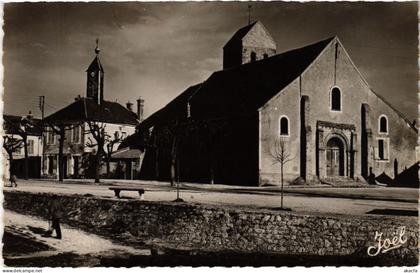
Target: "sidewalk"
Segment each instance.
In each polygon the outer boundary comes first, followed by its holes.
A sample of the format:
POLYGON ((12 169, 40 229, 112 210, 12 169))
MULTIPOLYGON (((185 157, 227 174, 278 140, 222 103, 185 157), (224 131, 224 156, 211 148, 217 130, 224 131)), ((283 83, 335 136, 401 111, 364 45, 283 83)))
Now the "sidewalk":
POLYGON ((39 218, 27 215, 23 215, 9 210, 4 210, 4 220, 5 232, 24 239, 40 246, 44 245, 39 252, 18 251, 20 254, 3 252, 3 258, 7 260, 16 259, 25 259, 43 257, 48 257, 65 253, 80 256, 86 255, 95 256, 114 256, 118 254, 150 255, 150 249, 138 249, 128 246, 121 245, 99 236, 76 229, 63 224, 60 225, 61 227, 63 238, 59 240, 53 237, 41 237, 48 228, 48 222, 39 218))
MULTIPOLYGON (((414 189, 378 188, 300 188, 286 188, 284 196, 285 205, 295 211, 309 213, 327 213, 360 215, 368 213, 373 210, 417 210, 418 191, 414 189)), ((170 187, 169 182, 143 181, 104 181, 100 183, 81 181, 66 181, 62 182, 52 181, 32 180, 28 181, 18 181, 18 188, 4 187, 4 191, 23 191, 37 193, 76 194, 115 199, 114 192, 108 189, 110 185, 135 185, 145 189, 144 201, 162 201, 166 202, 176 200, 176 187, 170 187)), ((280 197, 281 193, 279 188, 245 187, 221 185, 208 185, 188 183, 181 183, 180 188, 180 197, 189 203, 204 204, 223 206, 236 206, 252 208, 278 208, 280 204, 280 197)), ((120 193, 123 199, 139 199, 138 193, 124 191, 120 193)))
MULTIPOLYGON (((313 197, 341 198, 365 200, 388 201, 395 201, 402 202, 417 203, 419 198, 419 190, 412 188, 389 188, 374 186, 360 188, 348 187, 340 188, 322 184, 318 185, 305 186, 293 185, 288 185, 284 187, 284 193, 288 193, 313 197)), ((202 192, 211 192, 247 194, 280 194, 281 190, 280 186, 257 187, 216 184, 205 184, 185 182, 180 182, 180 190, 184 190, 202 192)), ((99 185, 106 186, 140 186, 149 189, 155 189, 173 191, 176 189, 170 186, 170 182, 157 181, 129 180, 102 179, 99 185)), ((65 184, 95 185, 94 180, 66 179, 62 183, 55 180, 45 180, 42 179, 34 181, 42 181, 54 183, 65 184)))

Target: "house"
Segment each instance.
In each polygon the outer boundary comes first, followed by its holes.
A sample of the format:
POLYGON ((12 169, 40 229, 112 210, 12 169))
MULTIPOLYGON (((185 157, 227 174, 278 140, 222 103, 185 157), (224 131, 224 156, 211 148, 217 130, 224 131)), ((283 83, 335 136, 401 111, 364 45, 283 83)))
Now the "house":
MULTIPOLYGON (((129 101, 125 107, 116 102, 106 101, 104 98, 104 77, 105 73, 99 57, 100 50, 96 46, 95 51, 96 55, 86 71, 87 75, 87 82, 86 97, 77 97, 74 102, 45 118, 44 122, 47 126, 45 134, 46 143, 45 146, 45 158, 43 166, 43 172, 46 177, 57 177, 59 170, 58 166, 59 148, 59 137, 56 130, 51 129, 55 126, 62 125, 65 130, 63 148, 64 161, 63 165, 63 174, 64 178, 72 177, 76 178, 81 177, 91 178, 93 176, 92 155, 96 153, 98 147, 94 147, 95 140, 91 133, 89 123, 94 123, 103 127, 106 135, 108 136, 104 149, 110 154, 117 149, 122 140, 135 132, 135 127, 143 117, 143 110, 144 100, 140 98, 137 101, 137 113, 133 112, 132 105, 129 101)), ((113 172, 118 162, 114 162, 113 172)), ((102 174, 105 171, 103 167, 102 174)))
POLYGON ((206 80, 187 89, 167 105, 145 120, 138 127, 137 139, 140 143, 147 139, 146 151, 140 175, 144 179, 166 180, 175 179, 194 182, 251 185, 279 184, 281 175, 280 167, 274 159, 280 148, 290 156, 283 169, 284 178, 289 184, 299 178, 307 183, 365 181, 370 174, 386 173, 392 177, 406 166, 410 166, 416 162, 415 150, 417 138, 417 127, 370 87, 355 65, 338 37, 331 37, 300 48, 277 54, 274 40, 262 23, 257 21, 238 30, 223 48, 223 69, 215 72, 206 80))
MULTIPOLYGON (((23 141, 22 135, 22 131, 25 132, 27 140, 28 164, 28 178, 40 178, 41 174, 41 164, 43 147, 42 136, 42 125, 40 119, 33 118, 31 114, 26 116, 3 115, 3 120, 4 136, 14 139, 23 141), (30 121, 30 124, 24 128, 22 125, 25 119, 30 121)), ((12 173, 20 178, 24 178, 24 164, 25 156, 23 142, 18 149, 14 149, 12 154, 13 166, 12 173)), ((2 148, 3 155, 5 159, 3 167, 4 173, 3 177, 4 181, 8 180, 10 176, 9 170, 10 162, 9 154, 2 148)))

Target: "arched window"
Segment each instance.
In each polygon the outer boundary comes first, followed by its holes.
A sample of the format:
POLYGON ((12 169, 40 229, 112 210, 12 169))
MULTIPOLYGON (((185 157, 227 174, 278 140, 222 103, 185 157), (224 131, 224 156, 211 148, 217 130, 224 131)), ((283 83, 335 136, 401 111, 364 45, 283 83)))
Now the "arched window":
POLYGON ((279 130, 280 136, 289 136, 289 120, 287 116, 281 116, 279 120, 279 130))
POLYGON ((268 58, 268 54, 266 53, 264 53, 263 56, 264 59, 267 59, 268 58))
POLYGON ((331 102, 330 100, 331 110, 334 111, 341 111, 341 92, 339 88, 335 87, 331 90, 331 102))
POLYGON ((379 133, 388 133, 388 120, 386 116, 385 115, 381 115, 379 118, 379 133))
POLYGON ((255 52, 251 52, 250 59, 251 57, 251 62, 257 61, 256 60, 256 53, 255 52))

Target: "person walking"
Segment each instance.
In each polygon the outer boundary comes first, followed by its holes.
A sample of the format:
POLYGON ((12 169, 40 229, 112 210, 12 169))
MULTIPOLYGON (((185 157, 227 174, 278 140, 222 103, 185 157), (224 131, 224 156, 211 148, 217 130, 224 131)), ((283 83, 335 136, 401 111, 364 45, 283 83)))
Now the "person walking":
POLYGON ((49 218, 52 222, 50 231, 50 235, 55 230, 57 239, 61 239, 62 237, 60 225, 60 220, 63 216, 63 213, 62 206, 59 200, 57 195, 53 195, 50 203, 49 210, 49 218))

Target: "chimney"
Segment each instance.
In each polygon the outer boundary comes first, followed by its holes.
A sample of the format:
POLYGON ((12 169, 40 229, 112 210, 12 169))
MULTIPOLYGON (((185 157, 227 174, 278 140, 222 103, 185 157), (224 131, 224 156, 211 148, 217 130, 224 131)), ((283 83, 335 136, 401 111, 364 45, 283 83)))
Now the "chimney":
POLYGON ((140 122, 143 121, 144 115, 143 117, 144 113, 144 99, 141 98, 143 97, 139 97, 137 100, 137 116, 140 122))
POLYGON ((133 102, 132 104, 129 100, 126 104, 126 108, 130 111, 132 111, 133 102))

